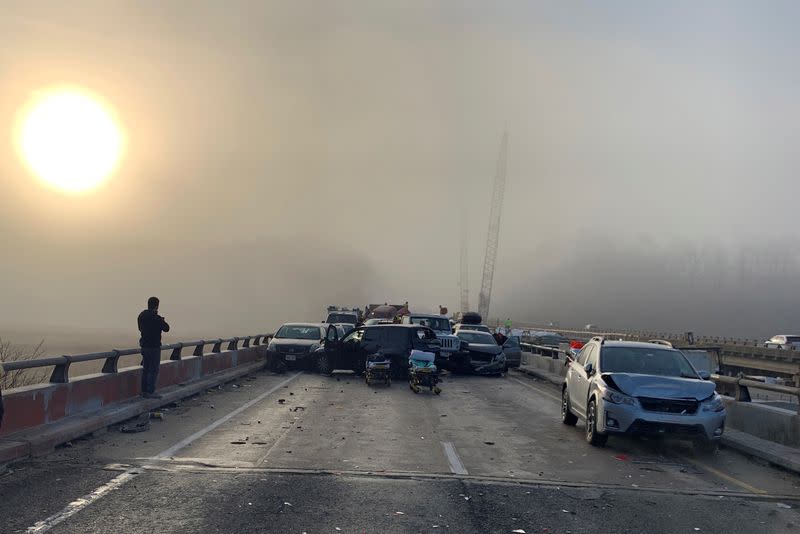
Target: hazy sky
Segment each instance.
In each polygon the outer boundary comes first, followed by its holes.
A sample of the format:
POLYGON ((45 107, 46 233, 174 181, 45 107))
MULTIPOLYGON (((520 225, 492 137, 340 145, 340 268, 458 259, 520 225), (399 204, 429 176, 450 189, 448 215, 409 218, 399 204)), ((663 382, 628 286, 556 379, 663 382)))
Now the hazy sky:
POLYGON ((42 326, 130 329, 149 294, 162 296, 162 309, 180 331, 230 336, 270 329, 283 320, 321 320, 325 305, 409 300, 416 309, 456 306, 461 210, 467 212, 472 300, 477 304, 493 174, 502 130, 510 134, 508 182, 491 313, 517 319, 756 336, 794 329, 800 259, 796 226, 800 73, 797 68, 800 4, 793 2, 457 2, 295 1, 37 2, 6 0, 0 4, 0 123, 8 134, 0 148, 0 230, 4 243, 0 265, 0 328, 42 326), (22 166, 11 139, 17 114, 34 90, 65 83, 86 87, 114 106, 128 137, 128 150, 117 174, 94 194, 74 199, 42 187, 22 166))

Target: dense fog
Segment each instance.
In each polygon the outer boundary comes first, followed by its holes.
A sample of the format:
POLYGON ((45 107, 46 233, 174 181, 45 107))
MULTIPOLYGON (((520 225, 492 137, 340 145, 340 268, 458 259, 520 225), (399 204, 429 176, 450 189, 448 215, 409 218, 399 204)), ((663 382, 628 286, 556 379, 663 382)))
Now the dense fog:
POLYGON ((0 4, 0 120, 7 133, 0 148, 0 236, 0 336, 14 328, 132 330, 148 295, 158 295, 175 335, 243 335, 271 329, 284 320, 322 320, 325 305, 408 300, 416 310, 457 309, 461 224, 466 225, 472 305, 477 306, 493 179, 502 131, 509 131, 508 176, 491 315, 529 322, 678 331, 753 337, 794 330, 800 259, 796 226, 800 70, 796 69, 799 4, 736 2, 552 2, 198 1, 38 3, 12 0, 0 4), (114 108, 129 141, 119 169, 103 186, 87 195, 68 196, 43 187, 21 164, 12 140, 19 111, 34 91, 61 84, 84 87, 114 108))

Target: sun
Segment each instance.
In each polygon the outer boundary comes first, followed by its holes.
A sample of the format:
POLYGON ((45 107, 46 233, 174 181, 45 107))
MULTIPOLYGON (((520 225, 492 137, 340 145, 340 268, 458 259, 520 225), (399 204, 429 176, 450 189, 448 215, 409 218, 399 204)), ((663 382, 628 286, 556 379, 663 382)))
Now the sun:
POLYGON ((112 112, 100 99, 81 89, 59 88, 37 93, 23 111, 17 128, 16 143, 20 156, 31 172, 51 188, 68 194, 83 194, 94 190, 109 178, 118 167, 123 154, 125 141, 123 132, 112 112))

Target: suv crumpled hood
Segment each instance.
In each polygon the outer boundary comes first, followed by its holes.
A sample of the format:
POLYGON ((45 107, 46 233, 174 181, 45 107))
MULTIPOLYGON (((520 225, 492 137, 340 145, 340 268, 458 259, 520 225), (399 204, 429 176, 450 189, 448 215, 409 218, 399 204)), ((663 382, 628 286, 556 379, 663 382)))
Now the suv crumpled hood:
POLYGON ((668 399, 684 399, 691 398, 701 401, 713 395, 716 386, 713 382, 704 380, 661 376, 623 373, 603 373, 602 376, 606 381, 616 385, 621 392, 634 397, 646 397, 668 399))

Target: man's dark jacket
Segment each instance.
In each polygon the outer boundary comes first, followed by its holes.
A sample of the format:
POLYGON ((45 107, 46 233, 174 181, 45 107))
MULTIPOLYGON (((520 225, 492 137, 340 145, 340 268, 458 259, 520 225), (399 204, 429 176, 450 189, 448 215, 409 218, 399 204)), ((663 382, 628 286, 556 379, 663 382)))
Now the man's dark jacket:
POLYGON ((154 311, 150 310, 143 310, 138 317, 138 327, 141 334, 140 343, 140 347, 145 348, 161 348, 161 333, 170 331, 170 327, 164 319, 154 311))

